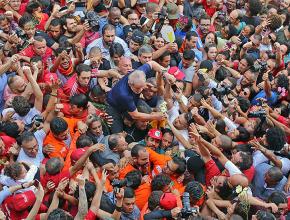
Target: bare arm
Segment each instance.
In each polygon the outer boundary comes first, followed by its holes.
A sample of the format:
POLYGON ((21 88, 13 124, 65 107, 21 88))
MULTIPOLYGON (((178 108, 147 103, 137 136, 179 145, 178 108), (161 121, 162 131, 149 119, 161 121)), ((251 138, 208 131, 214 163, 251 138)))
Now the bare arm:
POLYGON ((34 220, 38 212, 42 202, 44 195, 44 191, 42 186, 40 182, 39 184, 38 191, 36 193, 36 200, 26 219, 29 220, 34 220))
POLYGON ((26 73, 26 75, 32 87, 33 93, 35 96, 34 106, 38 111, 42 112, 43 96, 42 92, 36 81, 33 77, 31 71, 29 67, 24 66, 23 69, 24 73, 26 73))
POLYGON ((86 194, 85 189, 85 179, 82 177, 81 176, 78 180, 79 190, 79 199, 78 208, 78 212, 75 218, 75 220, 80 220, 84 219, 86 214, 87 214, 88 210, 88 206, 86 194))

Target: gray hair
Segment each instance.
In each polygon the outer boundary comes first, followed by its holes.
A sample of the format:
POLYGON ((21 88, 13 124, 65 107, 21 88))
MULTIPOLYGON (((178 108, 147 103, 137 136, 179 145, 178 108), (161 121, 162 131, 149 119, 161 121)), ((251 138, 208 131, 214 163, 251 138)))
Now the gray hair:
POLYGON ((101 49, 99 47, 95 46, 91 48, 89 52, 90 55, 94 54, 101 53, 101 49))
POLYGON ((131 84, 135 84, 140 83, 143 79, 144 84, 146 81, 146 76, 144 72, 140 70, 136 70, 132 72, 128 77, 128 83, 131 84))
POLYGON ((140 56, 144 53, 153 53, 153 49, 150 45, 146 44, 144 45, 140 48, 138 52, 138 56, 140 56))

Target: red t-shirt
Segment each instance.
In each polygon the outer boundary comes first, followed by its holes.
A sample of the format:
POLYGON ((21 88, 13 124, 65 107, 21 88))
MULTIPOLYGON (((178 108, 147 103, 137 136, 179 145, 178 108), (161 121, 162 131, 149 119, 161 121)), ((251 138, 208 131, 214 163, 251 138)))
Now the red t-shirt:
MULTIPOLYGON (((288 119, 280 115, 277 119, 277 121, 278 121, 284 125, 288 127, 289 126, 288 119)), ((290 144, 290 135, 288 135, 287 138, 287 143, 290 144)))
MULTIPOLYGON (((54 183, 56 187, 57 187, 60 181, 65 178, 69 178, 71 177, 70 174, 69 170, 65 170, 67 171, 62 171, 59 173, 55 175, 51 175, 46 172, 41 178, 41 184, 44 186, 46 186, 48 181, 50 181, 54 183)), ((52 190, 48 190, 48 192, 50 192, 54 191, 54 189, 52 190)))
MULTIPOLYGON (((30 46, 21 51, 19 54, 23 56, 27 56, 27 57, 31 58, 37 55, 34 50, 33 45, 30 45, 30 46)), ((46 66, 48 58, 52 56, 52 52, 53 52, 51 48, 47 47, 45 54, 42 57, 42 61, 44 64, 44 66, 46 66)))
POLYGON ((205 171, 206 178, 205 176, 206 180, 206 186, 210 186, 211 184, 210 182, 213 177, 215 176, 219 176, 221 173, 219 169, 213 159, 209 160, 209 161, 205 163, 205 170, 206 172, 205 171))
POLYGON ((98 217, 97 216, 90 208, 87 214, 84 219, 85 220, 94 220, 98 217))
POLYGON ((248 169, 241 172, 245 173, 244 174, 248 179, 251 184, 252 181, 255 173, 255 169, 253 165, 248 169))
POLYGON ((207 14, 208 14, 211 18, 216 11, 216 9, 217 8, 213 7, 213 5, 209 5, 207 4, 207 0, 203 0, 202 3, 203 6, 207 14))
POLYGON ((46 13, 42 13, 41 16, 41 20, 40 20, 38 25, 36 25, 36 28, 39 30, 45 31, 45 25, 49 17, 46 13))

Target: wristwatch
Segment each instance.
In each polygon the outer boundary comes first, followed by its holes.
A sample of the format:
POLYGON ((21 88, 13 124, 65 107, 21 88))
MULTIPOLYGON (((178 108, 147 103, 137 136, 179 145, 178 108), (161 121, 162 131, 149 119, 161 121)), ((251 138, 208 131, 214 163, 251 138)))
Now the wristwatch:
POLYGON ((122 207, 120 207, 116 206, 115 209, 116 211, 121 212, 122 212, 122 207))

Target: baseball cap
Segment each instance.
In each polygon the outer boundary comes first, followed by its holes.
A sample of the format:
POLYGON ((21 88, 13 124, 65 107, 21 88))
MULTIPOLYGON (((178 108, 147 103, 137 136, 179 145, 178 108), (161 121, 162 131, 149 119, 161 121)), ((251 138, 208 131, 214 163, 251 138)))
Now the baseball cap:
POLYGON ((148 3, 148 0, 137 0, 137 3, 135 4, 144 4, 148 3))
POLYGON ((160 201, 160 206, 165 210, 170 210, 176 207, 177 207, 177 200, 175 195, 171 193, 165 193, 161 196, 160 201))
POLYGON ((176 79, 180 81, 184 79, 185 75, 179 68, 175 66, 176 67, 171 67, 168 71, 169 74, 173 75, 176 79))
POLYGON ((74 150, 71 155, 71 162, 73 163, 77 162, 86 151, 89 147, 85 147, 83 148, 79 148, 74 150))
POLYGON ((144 35, 141 31, 137 30, 134 30, 131 38, 133 41, 141 45, 142 44, 143 44, 144 39, 144 35))
POLYGON ((173 19, 177 19, 179 18, 179 14, 178 7, 175 3, 169 3, 165 6, 167 7, 168 19, 173 20, 173 19))
POLYGON ((160 130, 156 129, 150 129, 148 133, 148 136, 155 139, 161 140, 162 138, 162 132, 160 130))

